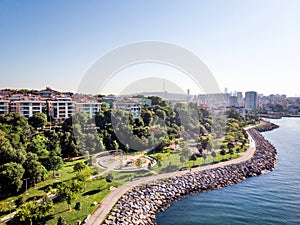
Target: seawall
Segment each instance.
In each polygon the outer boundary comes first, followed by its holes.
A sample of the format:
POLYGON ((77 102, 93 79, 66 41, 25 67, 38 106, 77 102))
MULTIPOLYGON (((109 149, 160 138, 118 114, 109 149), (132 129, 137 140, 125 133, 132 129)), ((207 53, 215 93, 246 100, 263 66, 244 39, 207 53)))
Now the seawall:
POLYGON ((261 120, 261 124, 258 125, 254 128, 258 131, 261 132, 270 131, 278 128, 280 127, 276 124, 263 120, 261 120))
POLYGON ((153 183, 135 187, 120 198, 109 216, 103 224, 156 224, 155 218, 155 214, 169 206, 171 202, 175 201, 187 194, 196 193, 217 189, 238 183, 247 178, 259 175, 267 171, 272 171, 276 163, 276 149, 256 130, 253 128, 248 130, 248 132, 252 137, 256 144, 256 150, 253 157, 246 161, 239 163, 198 172, 190 173, 180 176, 171 178, 167 180, 161 180, 153 183))

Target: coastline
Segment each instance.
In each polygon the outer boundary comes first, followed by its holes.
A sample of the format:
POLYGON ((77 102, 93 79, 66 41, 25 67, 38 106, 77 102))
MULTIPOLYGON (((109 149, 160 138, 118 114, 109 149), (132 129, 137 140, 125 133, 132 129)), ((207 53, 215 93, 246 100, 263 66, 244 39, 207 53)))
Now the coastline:
MULTIPOLYGON (((256 145, 256 150, 253 155, 250 155, 249 159, 223 166, 221 165, 211 169, 196 170, 191 173, 186 173, 182 175, 171 176, 166 180, 161 180, 155 181, 149 184, 134 186, 122 194, 122 197, 119 199, 114 208, 103 224, 156 224, 155 217, 156 213, 170 206, 170 203, 175 201, 187 194, 198 193, 217 189, 238 183, 247 178, 259 175, 273 170, 276 164, 276 149, 254 128, 249 128, 247 132, 256 145)), ((268 131, 279 126, 266 122, 260 131, 268 131)))

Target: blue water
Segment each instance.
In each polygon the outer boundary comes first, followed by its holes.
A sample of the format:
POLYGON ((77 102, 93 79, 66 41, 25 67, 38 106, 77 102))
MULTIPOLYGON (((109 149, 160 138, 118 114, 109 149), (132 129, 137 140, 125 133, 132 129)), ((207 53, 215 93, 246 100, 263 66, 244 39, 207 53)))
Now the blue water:
POLYGON ((300 118, 285 118, 278 120, 271 120, 271 122, 278 124, 281 128, 263 134, 276 148, 278 152, 278 163, 272 172, 256 177, 250 178, 238 184, 209 192, 193 195, 189 195, 178 201, 172 204, 170 208, 163 212, 157 214, 157 221, 158 225, 171 225, 216 224, 228 225, 247 224, 267 225, 288 224, 300 224, 300 118))

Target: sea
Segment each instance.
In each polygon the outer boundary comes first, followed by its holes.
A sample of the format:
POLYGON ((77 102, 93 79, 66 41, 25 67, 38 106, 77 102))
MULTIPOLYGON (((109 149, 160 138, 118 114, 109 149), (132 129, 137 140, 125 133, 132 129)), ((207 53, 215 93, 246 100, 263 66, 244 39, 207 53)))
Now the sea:
POLYGON ((280 128, 267 132, 262 133, 264 137, 272 143, 277 148, 277 158, 278 162, 273 172, 250 178, 237 184, 217 190, 193 195, 187 195, 178 201, 171 204, 171 207, 156 215, 158 225, 198 225, 203 224, 207 225, 211 224, 232 225, 275 225, 280 224, 295 225, 300 224, 300 118, 284 118, 276 120, 268 120, 279 125, 280 128))

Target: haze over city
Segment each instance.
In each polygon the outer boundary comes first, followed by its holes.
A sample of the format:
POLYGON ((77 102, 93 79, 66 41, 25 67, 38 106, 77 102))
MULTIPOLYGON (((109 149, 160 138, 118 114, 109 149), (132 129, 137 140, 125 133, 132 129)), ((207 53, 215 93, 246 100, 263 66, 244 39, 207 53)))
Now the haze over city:
MULTIPOLYGON (((300 47, 299 43, 300 35, 300 5, 299 1, 275 1, 206 1, 141 1, 91 1, 87 2, 53 1, 49 2, 29 1, 0 1, 0 40, 1 44, 0 59, 1 88, 16 88, 41 89, 47 86, 63 91, 76 91, 84 74, 94 62, 106 53, 120 46, 139 41, 150 40, 156 40, 172 43, 187 49, 197 55, 208 67, 216 79, 222 92, 226 86, 231 91, 244 91, 253 90, 265 94, 286 94, 290 96, 300 95, 297 81, 300 73, 299 59, 300 47)), ((179 71, 164 65, 155 65, 144 64, 133 66, 118 72, 103 90, 103 94, 117 94, 127 86, 137 80, 148 77, 158 77, 170 80, 185 90, 189 88, 192 94, 200 93, 195 84, 179 71)), ((163 90, 161 83, 157 88, 163 90)))

